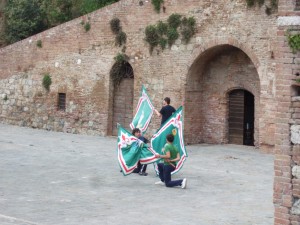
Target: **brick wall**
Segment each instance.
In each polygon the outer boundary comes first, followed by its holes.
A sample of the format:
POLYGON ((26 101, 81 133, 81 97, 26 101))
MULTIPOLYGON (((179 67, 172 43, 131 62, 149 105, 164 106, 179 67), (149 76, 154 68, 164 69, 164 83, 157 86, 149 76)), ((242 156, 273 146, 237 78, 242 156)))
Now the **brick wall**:
MULTIPOLYGON (((114 93, 109 74, 110 69, 114 63, 114 56, 122 50, 114 44, 114 36, 110 30, 109 21, 115 16, 120 19, 123 31, 127 33, 126 53, 135 75, 134 86, 133 110, 135 108, 140 92, 141 84, 145 85, 155 107, 160 110, 163 98, 167 96, 171 98, 171 103, 176 109, 185 101, 185 137, 188 143, 208 142, 213 143, 226 143, 227 131, 226 125, 227 92, 235 88, 244 88, 255 94, 255 144, 262 149, 273 150, 274 142, 274 118, 276 86, 275 69, 276 58, 272 58, 276 40, 276 14, 267 16, 263 8, 247 8, 245 0, 205 1, 192 0, 182 1, 165 0, 166 13, 156 14, 150 1, 139 4, 140 0, 123 0, 115 4, 31 37, 7 47, 0 49, 0 97, 0 121, 18 125, 36 127, 50 130, 103 135, 111 134, 113 125, 113 105, 114 93), (151 56, 144 40, 144 30, 146 26, 168 18, 173 13, 179 13, 186 16, 194 16, 197 22, 197 32, 189 44, 185 45, 179 40, 170 48, 163 50, 155 50, 151 56), (60 91, 67 94, 67 107, 65 112, 57 111, 57 96, 60 91), (49 92, 45 91, 41 84, 44 73, 49 73, 53 81, 49 92), (82 21, 89 21, 92 29, 87 33, 81 24, 82 21), (234 60, 235 53, 226 53, 227 49, 235 49, 243 58, 234 60), (42 40, 43 48, 35 46, 38 40, 42 40), (232 69, 226 73, 221 72, 228 66, 232 69), (224 59, 218 58, 219 54, 224 55, 224 59), (205 80, 205 85, 201 83, 201 79, 205 80), (226 65, 226 61, 231 60, 230 64, 226 65)), ((159 127, 160 118, 154 117, 148 131, 150 137, 159 127)))
POLYGON ((299 118, 298 114, 300 105, 299 102, 299 87, 293 80, 297 78, 295 75, 299 68, 298 62, 300 54, 298 53, 293 54, 287 42, 286 32, 289 28, 299 30, 300 26, 298 19, 299 11, 295 11, 296 5, 296 1, 279 1, 279 12, 276 49, 275 57, 277 58, 276 67, 276 76, 277 82, 276 89, 277 111, 276 109, 275 144, 275 154, 274 169, 275 173, 274 182, 274 191, 273 198, 275 209, 275 217, 274 224, 278 225, 287 224, 295 225, 300 223, 299 202, 299 178, 298 169, 300 164, 299 157, 299 137, 296 136, 299 134, 299 118))
MULTIPOLYGON (((228 143, 228 104, 229 98, 228 94, 231 90, 238 89, 242 89, 250 91, 255 97, 256 113, 257 115, 261 107, 259 103, 260 99, 260 85, 258 75, 254 65, 245 53, 238 49, 227 45, 220 48, 211 59, 207 55, 198 60, 209 61, 204 63, 203 67, 198 67, 196 71, 193 72, 193 77, 190 77, 190 85, 196 86, 195 88, 187 91, 186 109, 189 113, 186 116, 186 124, 187 130, 192 130, 191 135, 186 139, 192 143, 202 142, 209 143, 228 143), (198 118, 199 122, 193 122, 198 118)), ((255 140, 258 141, 258 127, 257 128, 255 133, 256 135, 255 140)), ((255 121, 255 127, 259 126, 259 122, 255 121)))

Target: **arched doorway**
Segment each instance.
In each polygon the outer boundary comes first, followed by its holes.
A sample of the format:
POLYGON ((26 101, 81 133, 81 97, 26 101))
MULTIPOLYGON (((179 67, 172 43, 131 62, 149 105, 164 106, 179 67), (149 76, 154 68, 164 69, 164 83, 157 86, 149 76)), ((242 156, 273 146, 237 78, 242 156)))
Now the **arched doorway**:
POLYGON ((228 103, 229 108, 228 113, 228 142, 231 144, 249 145, 252 146, 254 145, 254 98, 253 94, 245 90, 241 89, 232 90, 228 95, 229 100, 228 103))
POLYGON ((129 124, 132 122, 133 103, 133 99, 134 79, 134 75, 133 70, 131 66, 128 62, 126 62, 121 66, 120 71, 120 76, 122 76, 122 80, 119 84, 114 86, 113 94, 113 98, 112 129, 112 135, 116 136, 118 131, 117 126, 117 124, 121 124, 124 128, 130 130, 129 124))

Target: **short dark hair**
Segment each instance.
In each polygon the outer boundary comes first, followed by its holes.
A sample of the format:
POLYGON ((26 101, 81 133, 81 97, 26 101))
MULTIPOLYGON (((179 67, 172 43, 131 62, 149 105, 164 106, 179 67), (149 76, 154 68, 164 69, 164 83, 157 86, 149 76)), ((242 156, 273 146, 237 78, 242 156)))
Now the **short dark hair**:
POLYGON ((168 134, 166 138, 167 140, 168 141, 172 143, 173 143, 174 139, 174 138, 173 134, 168 134))
POLYGON ((165 97, 164 100, 167 104, 170 104, 170 100, 171 101, 169 97, 165 97))
POLYGON ((141 132, 139 128, 134 128, 132 131, 132 135, 135 135, 135 133, 140 132, 141 132))

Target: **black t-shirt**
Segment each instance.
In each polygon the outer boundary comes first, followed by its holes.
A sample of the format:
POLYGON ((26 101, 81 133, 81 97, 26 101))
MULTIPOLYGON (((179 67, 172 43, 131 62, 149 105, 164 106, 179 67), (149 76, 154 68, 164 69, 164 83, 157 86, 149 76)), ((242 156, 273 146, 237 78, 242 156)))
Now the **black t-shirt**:
POLYGON ((162 114, 161 125, 176 111, 175 108, 169 105, 167 105, 161 108, 163 109, 160 110, 161 116, 162 114))

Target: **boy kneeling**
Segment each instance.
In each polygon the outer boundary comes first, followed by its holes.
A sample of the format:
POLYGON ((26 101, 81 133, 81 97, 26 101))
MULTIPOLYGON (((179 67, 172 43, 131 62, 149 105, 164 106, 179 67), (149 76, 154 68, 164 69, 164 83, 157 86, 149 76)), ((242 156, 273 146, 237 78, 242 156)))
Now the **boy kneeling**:
POLYGON ((162 150, 163 155, 161 155, 157 154, 156 157, 164 159, 164 163, 158 163, 158 167, 159 175, 161 181, 154 183, 157 184, 163 184, 163 183, 168 187, 181 186, 182 188, 186 188, 187 182, 186 178, 178 180, 171 180, 171 172, 175 171, 176 165, 180 158, 180 155, 178 149, 173 145, 174 137, 172 134, 168 134, 166 138, 167 142, 162 150))

